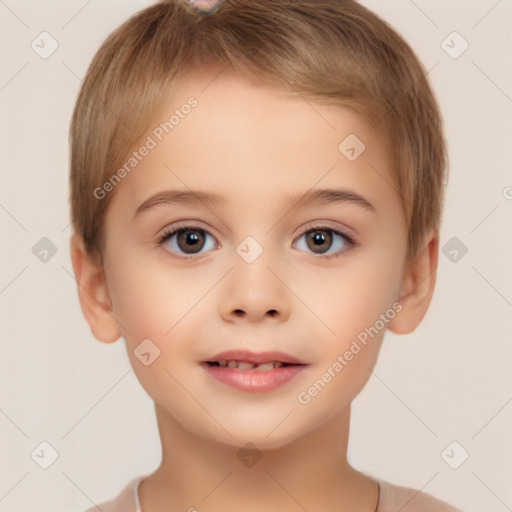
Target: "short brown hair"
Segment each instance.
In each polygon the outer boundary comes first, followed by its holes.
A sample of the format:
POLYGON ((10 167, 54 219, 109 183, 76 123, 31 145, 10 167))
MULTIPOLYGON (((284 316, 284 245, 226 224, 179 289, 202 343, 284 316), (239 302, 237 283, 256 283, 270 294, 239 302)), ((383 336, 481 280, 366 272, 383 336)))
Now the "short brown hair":
POLYGON ((103 263, 105 214, 114 191, 99 201, 92 192, 104 184, 122 164, 132 148, 148 128, 154 114, 185 73, 208 63, 230 65, 235 72, 258 81, 265 81, 291 93, 354 108, 366 116, 388 140, 395 178, 394 186, 401 199, 408 228, 408 254, 415 254, 429 230, 439 231, 447 159, 439 110, 422 66, 408 44, 384 21, 354 0, 225 0, 217 14, 206 16, 199 15, 184 0, 169 0, 147 8, 133 16, 110 35, 96 54, 87 72, 74 110, 70 132, 70 203, 73 229, 82 237, 88 255, 103 263))

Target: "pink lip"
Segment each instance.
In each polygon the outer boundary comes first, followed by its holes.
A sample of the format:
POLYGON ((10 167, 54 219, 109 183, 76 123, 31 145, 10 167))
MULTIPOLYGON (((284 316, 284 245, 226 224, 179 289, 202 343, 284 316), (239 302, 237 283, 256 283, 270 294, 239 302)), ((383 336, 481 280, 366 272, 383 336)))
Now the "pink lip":
POLYGON ((236 368, 225 367, 210 365, 205 361, 200 364, 210 376, 219 381, 229 386, 239 390, 252 393, 272 391, 288 382, 305 369, 308 365, 293 357, 284 353, 275 351, 258 353, 250 352, 246 350, 233 350, 220 353, 206 360, 212 362, 223 360, 227 361, 232 360, 242 361, 254 364, 259 364, 274 361, 278 361, 292 365, 290 366, 284 366, 268 370, 261 370, 257 369, 243 370, 236 368))
POLYGON ((243 370, 235 368, 215 366, 211 366, 206 363, 201 363, 201 365, 210 376, 219 381, 229 386, 239 390, 254 393, 271 391, 285 384, 298 374, 305 369, 308 365, 285 366, 268 370, 259 370, 257 369, 243 370))

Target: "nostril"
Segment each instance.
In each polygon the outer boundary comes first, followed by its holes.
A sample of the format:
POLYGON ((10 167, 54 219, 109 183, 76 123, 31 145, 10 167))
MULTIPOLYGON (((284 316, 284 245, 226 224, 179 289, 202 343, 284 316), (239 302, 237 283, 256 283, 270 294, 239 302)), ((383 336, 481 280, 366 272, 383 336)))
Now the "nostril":
MULTIPOLYGON (((239 317, 243 317, 246 315, 246 311, 245 311, 241 309, 235 309, 232 313, 239 317)), ((268 310, 266 314, 271 317, 273 318, 279 315, 278 311, 273 309, 272 310, 268 310)))

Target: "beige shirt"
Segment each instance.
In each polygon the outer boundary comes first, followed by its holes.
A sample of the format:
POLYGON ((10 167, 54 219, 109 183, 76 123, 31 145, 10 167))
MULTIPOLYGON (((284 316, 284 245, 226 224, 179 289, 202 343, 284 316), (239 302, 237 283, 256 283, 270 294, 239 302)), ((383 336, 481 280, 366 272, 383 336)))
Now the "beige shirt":
MULTIPOLYGON (((462 512, 461 510, 454 507, 443 501, 437 499, 429 494, 409 488, 394 485, 384 481, 377 479, 380 487, 379 500, 377 512, 462 512)), ((85 512, 97 512, 98 508, 103 512, 142 512, 140 506, 138 494, 138 488, 140 483, 147 476, 141 476, 131 481, 121 492, 116 498, 89 509, 85 512)))

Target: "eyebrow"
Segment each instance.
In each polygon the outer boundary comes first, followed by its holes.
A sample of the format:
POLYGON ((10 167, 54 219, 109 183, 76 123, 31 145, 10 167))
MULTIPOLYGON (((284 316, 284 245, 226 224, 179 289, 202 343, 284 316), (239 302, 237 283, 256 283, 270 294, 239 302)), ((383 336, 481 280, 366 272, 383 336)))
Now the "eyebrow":
POLYGON ((227 203, 227 199, 217 194, 198 191, 165 190, 157 193, 145 200, 137 209, 133 217, 133 219, 141 213, 159 205, 188 204, 193 204, 202 203, 210 207, 227 203))
POLYGON ((376 208, 370 202, 360 195, 350 190, 342 189, 312 189, 303 194, 299 194, 295 196, 286 196, 287 205, 289 209, 304 206, 308 204, 319 204, 324 205, 350 203, 357 205, 372 213, 377 213, 376 208))
MULTIPOLYGON (((292 196, 289 195, 285 196, 285 203, 288 209, 304 206, 310 204, 319 204, 324 205, 350 203, 357 205, 372 213, 377 213, 376 208, 367 200, 353 191, 341 189, 312 189, 305 193, 292 196)), ((165 190, 157 193, 145 200, 137 209, 132 219, 134 219, 143 212, 160 205, 187 204, 195 204, 202 203, 209 207, 226 204, 228 199, 220 195, 206 192, 198 191, 165 190)))

